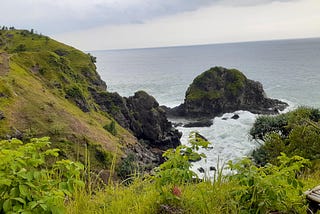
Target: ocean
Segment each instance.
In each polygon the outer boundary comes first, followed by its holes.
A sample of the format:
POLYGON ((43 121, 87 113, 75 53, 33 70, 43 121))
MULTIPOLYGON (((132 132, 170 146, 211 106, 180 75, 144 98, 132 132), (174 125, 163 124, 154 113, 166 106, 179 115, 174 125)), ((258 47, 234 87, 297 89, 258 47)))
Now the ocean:
MULTIPOLYGON (((123 96, 132 96, 136 90, 144 90, 156 98, 160 105, 172 107, 176 106, 183 102, 186 90, 196 76, 214 66, 222 66, 228 68, 236 68, 245 74, 247 78, 261 82, 268 97, 280 99, 291 105, 286 111, 293 109, 299 106, 309 106, 320 108, 320 38, 307 39, 283 40, 220 44, 176 47, 151 48, 123 50, 93 51, 90 53, 97 57, 97 69, 103 80, 107 83, 108 91, 117 92, 123 96)), ((201 151, 207 155, 207 159, 194 163, 193 169, 201 176, 211 176, 209 167, 226 164, 230 160, 234 161, 247 155, 262 142, 252 141, 248 133, 257 116, 249 112, 243 111, 236 111, 240 118, 236 120, 231 119, 234 113, 228 113, 220 117, 213 118, 213 126, 202 128, 198 127, 192 128, 177 127, 183 134, 181 141, 184 145, 188 143, 188 136, 191 131, 197 131, 208 139, 211 143, 210 149, 201 151), (201 167, 207 172, 203 175, 197 170, 201 167)), ((185 122, 184 120, 172 122, 185 122)))

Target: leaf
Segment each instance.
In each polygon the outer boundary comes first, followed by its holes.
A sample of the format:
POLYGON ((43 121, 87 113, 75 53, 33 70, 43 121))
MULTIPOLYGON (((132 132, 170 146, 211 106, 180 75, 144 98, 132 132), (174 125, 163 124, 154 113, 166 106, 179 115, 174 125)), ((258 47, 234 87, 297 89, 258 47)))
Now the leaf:
POLYGON ((12 199, 17 201, 25 205, 26 203, 27 202, 23 199, 19 197, 15 197, 17 198, 12 198, 12 199))
POLYGON ((34 214, 30 211, 22 211, 21 214, 34 214))
POLYGON ((47 150, 44 154, 46 155, 50 155, 55 157, 59 156, 59 151, 61 150, 57 149, 49 149, 51 150, 47 150))
POLYGON ((45 211, 49 208, 48 207, 46 204, 42 203, 39 204, 41 208, 45 211))
POLYGON ((30 206, 31 210, 38 206, 38 203, 36 201, 32 201, 28 203, 28 206, 30 206))
POLYGON ((0 185, 3 185, 10 186, 12 181, 9 179, 3 178, 1 179, 0 180, 0 185))
POLYGON ((12 202, 11 199, 7 199, 3 204, 3 209, 5 213, 11 210, 12 206, 12 202))
POLYGON ((64 190, 68 190, 68 184, 65 182, 61 182, 59 185, 59 189, 64 190))
POLYGON ((23 196, 27 196, 28 194, 28 187, 25 185, 19 185, 19 190, 21 195, 23 196))
POLYGON ((15 187, 11 189, 10 192, 10 196, 11 198, 16 197, 20 196, 19 195, 19 191, 18 187, 15 187))

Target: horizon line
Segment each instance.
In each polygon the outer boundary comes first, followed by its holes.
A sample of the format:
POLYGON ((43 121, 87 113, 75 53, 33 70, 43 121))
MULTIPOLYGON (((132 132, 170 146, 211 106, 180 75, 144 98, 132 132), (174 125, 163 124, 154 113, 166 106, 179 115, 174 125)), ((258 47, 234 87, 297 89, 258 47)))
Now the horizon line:
POLYGON ((153 49, 172 48, 178 48, 189 47, 198 46, 217 45, 222 45, 235 44, 246 43, 265 42, 278 41, 293 40, 297 40, 316 39, 320 39, 320 35, 318 38, 318 36, 316 37, 298 37, 294 38, 278 39, 257 40, 248 40, 232 42, 226 42, 210 43, 206 43, 192 44, 188 45, 188 44, 182 45, 178 45, 158 46, 145 47, 131 48, 115 48, 109 49, 89 50, 84 51, 86 52, 94 52, 113 51, 119 51, 138 50, 153 49))

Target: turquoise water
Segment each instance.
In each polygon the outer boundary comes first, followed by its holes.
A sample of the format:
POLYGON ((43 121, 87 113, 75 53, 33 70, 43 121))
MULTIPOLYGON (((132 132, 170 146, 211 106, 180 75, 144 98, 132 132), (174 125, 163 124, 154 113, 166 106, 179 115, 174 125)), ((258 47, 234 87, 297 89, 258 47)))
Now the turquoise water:
MULTIPOLYGON (((101 51, 91 52, 97 59, 97 67, 102 79, 106 81, 109 91, 116 91, 124 96, 131 96, 136 90, 144 90, 156 98, 160 104, 172 107, 178 105, 183 102, 185 91, 194 78, 204 71, 214 66, 220 66, 239 69, 249 78, 261 82, 268 96, 289 102, 291 109, 301 105, 306 105, 320 108, 320 39, 312 39, 288 40, 208 45, 179 47, 125 50, 101 51)), ((212 149, 202 151, 207 155, 207 159, 194 164, 195 172, 200 166, 207 169, 211 166, 217 166, 218 160, 223 163, 240 158, 250 153, 259 144, 250 138, 248 133, 257 115, 244 111, 239 111, 240 118, 236 120, 230 119, 233 113, 229 113, 213 119, 213 126, 205 128, 185 128, 179 127, 178 129, 183 132, 182 143, 187 143, 190 131, 198 131, 212 143, 212 149), (224 120, 221 118, 229 118, 224 120)))

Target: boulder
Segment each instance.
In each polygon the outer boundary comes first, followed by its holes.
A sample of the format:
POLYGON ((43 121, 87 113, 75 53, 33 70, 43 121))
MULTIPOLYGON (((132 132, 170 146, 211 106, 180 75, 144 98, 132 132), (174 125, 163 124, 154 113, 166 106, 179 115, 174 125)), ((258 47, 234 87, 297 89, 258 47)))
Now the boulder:
POLYGON ((205 171, 203 167, 199 167, 201 168, 198 168, 198 171, 201 173, 205 173, 205 171))
POLYGON ((217 171, 216 167, 212 166, 210 166, 209 170, 212 171, 217 171))
POLYGON ((236 120, 240 118, 241 117, 237 114, 234 114, 231 118, 231 119, 235 119, 236 120))
POLYGON ((168 110, 168 115, 177 117, 200 118, 205 118, 219 116, 225 113, 232 112, 239 110, 245 110, 257 114, 277 114, 279 110, 283 110, 289 105, 276 99, 267 98, 261 83, 246 78, 244 74, 235 69, 228 69, 221 67, 213 67, 196 77, 186 92, 184 103, 172 109, 168 110))

